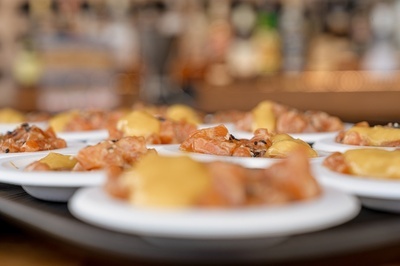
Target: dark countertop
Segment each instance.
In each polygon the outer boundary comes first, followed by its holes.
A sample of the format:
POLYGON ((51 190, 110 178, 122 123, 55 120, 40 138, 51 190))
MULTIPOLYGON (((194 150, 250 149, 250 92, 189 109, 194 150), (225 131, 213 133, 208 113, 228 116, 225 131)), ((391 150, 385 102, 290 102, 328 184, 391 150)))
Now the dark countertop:
POLYGON ((295 265, 389 265, 400 264, 400 215, 376 211, 364 208, 356 218, 342 225, 317 232, 294 236, 274 246, 267 245, 261 240, 246 247, 235 250, 216 251, 212 250, 198 250, 185 247, 184 243, 179 247, 159 246, 138 236, 118 233, 86 224, 74 218, 68 211, 67 204, 46 202, 33 198, 27 194, 18 186, 0 184, 0 235, 0 261, 6 261, 13 265, 147 265, 183 264, 188 265, 216 262, 220 264, 295 265))

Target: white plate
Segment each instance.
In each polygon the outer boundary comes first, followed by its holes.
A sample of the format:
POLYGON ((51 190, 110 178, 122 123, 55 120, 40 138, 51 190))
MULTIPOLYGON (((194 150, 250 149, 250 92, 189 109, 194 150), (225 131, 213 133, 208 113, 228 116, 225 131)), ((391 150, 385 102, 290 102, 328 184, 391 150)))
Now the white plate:
POLYGON ((82 131, 76 132, 56 132, 57 136, 66 140, 67 141, 98 141, 106 139, 109 137, 109 133, 106 129, 103 129, 99 130, 82 131))
MULTIPOLYGON (((163 146, 158 149, 157 150, 160 155, 179 156, 186 155, 197 161, 204 162, 223 161, 238 164, 244 167, 249 168, 265 168, 281 160, 277 158, 260 158, 248 157, 226 156, 206 154, 191 152, 187 152, 179 150, 180 144, 171 145, 163 146)), ((310 158, 310 162, 318 162, 322 161, 325 157, 329 155, 330 153, 325 152, 321 151, 323 152, 318 152, 319 156, 314 158, 310 158)))
POLYGON ((360 197, 362 204, 370 208, 395 212, 400 212, 400 181, 379 179, 372 177, 359 177, 336 172, 329 169, 320 164, 314 164, 313 169, 314 175, 320 183, 344 191, 344 192, 353 194, 360 197))
POLYGON ((179 147, 180 144, 148 144, 146 145, 148 149, 154 149, 161 154, 162 153, 166 153, 168 152, 163 152, 165 148, 167 151, 171 149, 175 149, 175 147, 179 147))
POLYGON ((335 141, 335 137, 331 137, 333 138, 325 138, 317 141, 313 144, 313 148, 317 150, 325 151, 330 152, 344 152, 351 149, 352 149, 375 148, 389 150, 389 151, 397 149, 399 147, 384 147, 368 146, 350 145, 346 144, 338 143, 335 141))
POLYGON ((20 156, 0 159, 0 182, 11 184, 20 185, 26 190, 26 192, 37 198, 52 201, 66 202, 79 187, 90 186, 97 186, 103 184, 106 178, 105 172, 101 171, 81 172, 59 171, 24 171, 24 168, 31 163, 44 157, 46 155, 40 154, 42 155, 36 155, 20 156))
MULTIPOLYGON (((330 132, 314 133, 288 133, 288 135, 289 135, 296 139, 300 139, 308 143, 314 143, 319 140, 328 137, 333 138, 338 134, 338 130, 334 132, 330 132)), ((232 134, 235 137, 239 139, 250 139, 255 136, 254 135, 254 134, 250 132, 240 131, 233 131, 232 134)))
MULTIPOLYGON (((289 135, 296 139, 300 139, 308 143, 314 143, 319 140, 329 138, 335 138, 340 131, 335 131, 331 132, 325 132, 305 133, 288 133, 288 136, 289 135)), ((232 134, 237 138, 241 138, 250 139, 255 135, 251 132, 248 132, 236 130, 234 130, 232 134)), ((353 126, 353 124, 349 123, 344 123, 344 128, 347 129, 353 126)))
MULTIPOLYGON (((8 131, 12 131, 21 126, 22 123, 0 123, 0 134, 4 134, 8 132, 8 131)), ((30 125, 35 125, 43 130, 46 130, 48 127, 48 122, 26 122, 30 125)))
POLYGON ((101 187, 95 188, 84 188, 77 191, 69 202, 69 209, 74 216, 88 223, 109 229, 126 233, 138 234, 151 237, 169 237, 185 239, 234 239, 287 236, 321 230, 344 223, 357 215, 360 209, 359 201, 354 197, 334 189, 328 188, 324 189, 321 196, 312 200, 294 203, 281 206, 249 207, 241 209, 229 210, 218 209, 208 210, 204 209, 170 210, 144 209, 136 208, 126 202, 112 198, 105 193, 101 187))
POLYGON ((50 152, 63 153, 61 154, 72 153, 77 153, 78 151, 86 146, 84 143, 76 142, 67 142, 67 147, 65 148, 49 150, 40 151, 32 152, 25 152, 5 153, 0 153, 0 159, 5 158, 7 158, 19 156, 27 156, 40 155, 43 157, 50 152))

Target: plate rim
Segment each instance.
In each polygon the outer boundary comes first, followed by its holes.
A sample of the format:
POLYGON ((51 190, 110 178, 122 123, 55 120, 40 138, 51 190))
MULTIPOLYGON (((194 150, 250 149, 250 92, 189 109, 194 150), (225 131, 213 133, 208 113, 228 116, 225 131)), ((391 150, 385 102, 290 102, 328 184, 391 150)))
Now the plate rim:
POLYGON ((334 138, 324 138, 317 141, 313 144, 314 149, 322 150, 330 152, 344 152, 351 149, 382 149, 389 150, 389 151, 397 149, 398 147, 369 146, 352 145, 339 143, 335 142, 334 138))
POLYGON ((127 203, 112 198, 100 187, 80 188, 69 201, 68 207, 73 216, 85 222, 111 230, 144 236, 167 237, 187 239, 235 239, 269 237, 280 237, 317 231, 341 224, 353 218, 359 213, 361 206, 359 201, 356 197, 332 188, 324 187, 320 197, 309 201, 295 203, 282 207, 276 206, 251 208, 238 211, 224 210, 223 214, 229 214, 208 218, 214 211, 192 211, 174 212, 137 209, 127 203), (301 226, 292 224, 294 215, 300 219, 301 226), (308 208, 312 215, 304 215, 304 211, 308 208), (107 208, 111 207, 114 213, 112 216, 107 208), (328 207, 332 203, 336 203, 336 208, 328 207), (282 220, 286 220, 285 228, 282 227, 282 220), (319 216, 321 220, 315 218, 319 216))
MULTIPOLYGON (((296 139, 300 139, 308 143, 315 143, 317 140, 334 136, 340 132, 342 130, 338 130, 334 131, 316 132, 293 133, 285 133, 296 139)), ((249 138, 253 137, 254 133, 241 130, 239 130, 235 129, 232 134, 236 137, 235 134, 239 134, 239 138, 249 138)), ((354 125, 353 123, 343 122, 344 129, 348 129, 354 125)))
POLYGON ((6 153, 0 153, 0 160, 9 158, 14 157, 32 156, 41 155, 45 155, 51 152, 54 152, 64 154, 71 154, 76 153, 81 149, 87 146, 85 143, 81 142, 71 142, 67 141, 67 147, 58 149, 46 150, 39 151, 33 152, 26 152, 6 153))
MULTIPOLYGON (((250 168, 263 168, 268 167, 285 159, 283 158, 272 158, 250 157, 228 156, 219 155, 207 154, 192 152, 188 152, 179 150, 180 144, 174 144, 172 145, 168 145, 161 147, 159 147, 157 151, 162 155, 185 156, 185 155, 190 157, 193 159, 204 162, 222 161, 226 162, 239 164, 245 167, 250 168)), ((317 152, 326 153, 326 154, 313 158, 309 158, 310 163, 320 162, 322 160, 330 154, 329 152, 316 150, 317 152)))
POLYGON ((368 197, 377 199, 400 200, 400 181, 390 180, 383 180, 372 176, 366 177, 361 177, 344 174, 333 171, 322 165, 322 163, 312 165, 312 170, 315 177, 322 184, 354 194, 360 197, 368 197))
MULTIPOLYGON (((0 158, 0 182, 18 185, 45 187, 74 187, 98 185, 102 184, 106 177, 105 171, 99 170, 100 171, 82 172, 58 171, 35 171, 25 172, 21 169, 17 169, 13 170, 4 166, 5 164, 17 161, 36 160, 44 157, 46 154, 34 154, 36 155, 14 156, 6 158, 0 158)), ((63 153, 69 155, 75 155, 72 153, 63 153)))
POLYGON ((94 140, 105 139, 109 137, 109 133, 107 129, 96 129, 98 130, 78 131, 67 131, 69 132, 64 131, 60 131, 56 132, 57 137, 65 139, 67 141, 87 141, 94 140))
POLYGON ((161 155, 186 156, 188 156, 193 159, 202 162, 207 162, 222 161, 226 162, 239 164, 245 167, 252 168, 264 168, 272 165, 273 164, 283 160, 279 158, 262 158, 244 157, 228 156, 207 154, 183 151, 179 150, 180 143, 159 148, 158 151, 161 155))

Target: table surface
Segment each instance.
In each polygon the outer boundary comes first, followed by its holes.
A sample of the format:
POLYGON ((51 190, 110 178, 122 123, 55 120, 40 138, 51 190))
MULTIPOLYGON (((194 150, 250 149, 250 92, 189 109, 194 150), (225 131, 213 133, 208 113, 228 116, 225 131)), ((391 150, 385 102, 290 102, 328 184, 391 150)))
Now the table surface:
POLYGON ((136 265, 178 263, 186 264, 216 262, 230 264, 234 262, 243 263, 256 263, 262 265, 354 265, 355 261, 364 265, 400 265, 400 215, 375 211, 363 208, 360 214, 350 222, 326 230, 291 237, 278 245, 272 246, 265 245, 262 241, 237 250, 214 251, 209 249, 203 250, 185 248, 183 244, 180 248, 155 245, 146 241, 139 236, 117 233, 86 224, 74 218, 69 212, 66 203, 54 203, 38 200, 26 194, 22 188, 18 186, 0 184, 0 212, 1 216, 0 261, 10 262, 4 265, 136 265))

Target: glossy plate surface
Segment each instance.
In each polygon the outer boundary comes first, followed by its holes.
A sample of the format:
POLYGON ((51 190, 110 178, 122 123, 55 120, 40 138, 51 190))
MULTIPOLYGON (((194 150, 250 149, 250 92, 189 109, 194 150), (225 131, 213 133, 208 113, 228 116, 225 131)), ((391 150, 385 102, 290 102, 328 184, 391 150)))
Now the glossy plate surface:
MULTIPOLYGON (((245 157, 227 156, 204 154, 201 153, 187 152, 179 150, 179 143, 174 145, 167 145, 156 148, 159 154, 163 155, 172 156, 180 156, 184 155, 189 156, 195 160, 203 162, 223 161, 238 164, 244 167, 251 168, 264 168, 269 166, 281 160, 277 158, 263 158, 245 157)), ((329 155, 330 153, 325 152, 321 151, 323 152, 318 152, 319 156, 314 158, 310 158, 310 162, 318 162, 322 161, 325 157, 329 155)))
POLYGON ((95 141, 97 142, 106 139, 109 135, 107 130, 106 129, 102 129, 102 130, 79 131, 80 132, 58 132, 56 133, 58 137, 65 139, 67 141, 95 141))
POLYGON ((380 179, 376 177, 360 177, 336 172, 329 169, 320 164, 313 164, 313 169, 314 175, 321 184, 344 191, 344 192, 358 196, 364 206, 379 210, 395 212, 400 212, 400 181, 392 180, 380 179))
POLYGON ((101 187, 95 188, 83 188, 78 190, 69 202, 69 209, 74 216, 88 223, 109 229, 122 232, 150 236, 192 239, 232 239, 266 237, 280 237, 320 230, 346 222, 356 216, 360 209, 359 201, 352 196, 331 188, 325 188, 320 196, 312 200, 293 203, 282 206, 250 207, 232 210, 223 209, 203 210, 197 209, 175 210, 145 209, 137 208, 123 201, 112 198, 106 194, 101 187))
POLYGON ((328 137, 328 138, 321 139, 317 141, 313 144, 313 148, 318 150, 330 152, 344 152, 351 149, 357 149, 372 148, 376 148, 388 150, 394 150, 397 148, 395 147, 382 147, 368 146, 350 145, 338 143, 335 140, 335 138, 328 137))
POLYGON ((106 181, 106 173, 103 171, 79 172, 61 171, 24 171, 24 168, 31 163, 44 157, 45 153, 40 155, 35 155, 19 156, 0 159, 0 182, 17 185, 21 185, 26 192, 32 196, 40 199, 49 201, 66 202, 78 188, 89 186, 100 186, 106 181))

